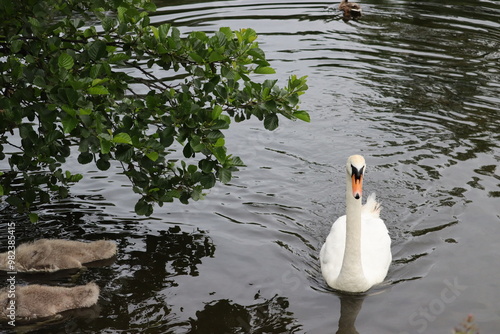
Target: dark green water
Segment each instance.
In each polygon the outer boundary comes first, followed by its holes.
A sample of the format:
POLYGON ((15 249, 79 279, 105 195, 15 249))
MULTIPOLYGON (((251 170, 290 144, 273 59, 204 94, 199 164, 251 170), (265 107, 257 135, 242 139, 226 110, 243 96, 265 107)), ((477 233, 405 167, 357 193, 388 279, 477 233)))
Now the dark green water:
POLYGON ((281 121, 281 126, 274 132, 265 131, 259 123, 239 123, 226 133, 230 149, 248 164, 229 185, 215 187, 204 201, 187 206, 176 203, 156 210, 152 218, 139 218, 131 212, 136 199, 118 168, 105 173, 69 161, 68 167, 85 174, 85 179, 72 189, 72 198, 40 208, 41 222, 33 226, 3 206, 0 229, 6 229, 6 223, 15 220, 19 242, 48 237, 90 240, 105 238, 117 241, 120 250, 115 262, 106 266, 49 275, 18 275, 20 283, 81 284, 95 280, 103 290, 97 308, 69 313, 57 322, 24 328, 39 333, 312 333, 448 333, 472 312, 482 333, 496 333, 500 328, 500 171, 500 1, 362 1, 364 15, 361 21, 344 23, 332 3, 319 1, 163 1, 154 22, 170 22, 185 32, 200 30, 211 32, 222 26, 256 29, 261 45, 282 81, 291 74, 309 75, 309 92, 303 97, 303 107, 312 115, 312 123, 281 121), (328 289, 321 276, 317 256, 332 223, 344 210, 343 166, 348 155, 361 152, 367 160, 366 193, 375 191, 383 206, 382 214, 393 240, 393 261, 385 284, 360 297, 341 296, 328 289))

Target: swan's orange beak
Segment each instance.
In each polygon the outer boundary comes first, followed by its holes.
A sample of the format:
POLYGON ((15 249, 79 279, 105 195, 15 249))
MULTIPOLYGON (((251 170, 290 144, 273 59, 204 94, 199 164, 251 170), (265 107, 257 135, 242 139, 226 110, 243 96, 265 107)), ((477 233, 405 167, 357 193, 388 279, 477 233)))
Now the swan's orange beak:
POLYGON ((361 173, 357 175, 355 174, 352 175, 352 187, 353 197, 356 199, 360 199, 362 196, 362 191, 363 173, 362 175, 361 173))

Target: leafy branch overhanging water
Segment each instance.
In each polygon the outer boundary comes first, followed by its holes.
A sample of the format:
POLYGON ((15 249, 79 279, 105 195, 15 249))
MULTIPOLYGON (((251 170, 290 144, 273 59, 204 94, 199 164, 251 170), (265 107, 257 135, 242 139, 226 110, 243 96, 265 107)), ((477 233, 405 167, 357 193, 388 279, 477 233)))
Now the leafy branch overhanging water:
MULTIPOLYGON (((147 0, 28 1, 2 2, 0 12, 5 19, 0 24, 0 61, 1 75, 0 116, 0 160, 8 160, 8 166, 0 176, 0 196, 20 210, 29 210, 33 203, 49 202, 53 194, 64 198, 69 192, 69 185, 82 179, 83 175, 64 170, 62 165, 70 155, 72 146, 78 146, 78 163, 84 164, 94 163, 99 170, 106 171, 117 161, 140 197, 135 207, 136 214, 152 215, 154 203, 162 204, 178 198, 182 203, 203 198, 203 190, 213 187, 217 181, 227 183, 243 161, 227 151, 223 131, 233 122, 240 122, 255 116, 270 131, 279 125, 279 113, 289 119, 309 120, 308 112, 299 109, 299 96, 307 90, 306 77, 290 76, 285 87, 279 87, 276 80, 255 80, 251 76, 275 73, 256 41, 257 35, 253 29, 234 30, 223 28, 211 35, 201 32, 193 32, 185 36, 169 24, 154 25, 148 14, 156 10, 155 5, 147 0), (172 151, 182 151, 183 159, 171 158, 172 151), (22 185, 16 185, 21 177, 22 185)), ((37 214, 30 214, 34 222, 37 214)))

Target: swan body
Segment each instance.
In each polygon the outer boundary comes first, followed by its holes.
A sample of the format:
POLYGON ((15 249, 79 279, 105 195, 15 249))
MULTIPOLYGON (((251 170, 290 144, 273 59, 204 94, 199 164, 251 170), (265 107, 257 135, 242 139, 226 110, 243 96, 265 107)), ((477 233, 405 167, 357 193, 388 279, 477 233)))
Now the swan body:
POLYGON ((0 253, 0 270, 24 272, 37 272, 41 271, 48 272, 53 272, 59 270, 75 268, 81 268, 83 264, 111 258, 116 254, 116 243, 108 240, 102 240, 91 242, 83 242, 67 240, 51 239, 42 239, 29 243, 22 244, 15 249, 15 262, 9 261, 10 252, 0 253))
POLYGON ((343 11, 343 15, 344 19, 348 20, 352 18, 357 18, 361 16, 362 10, 361 12, 361 7, 360 5, 356 3, 348 2, 348 0, 342 0, 338 7, 340 11, 343 11))
POLYGON ((374 285, 382 282, 385 278, 392 260, 391 247, 391 240, 383 220, 379 217, 380 207, 376 200, 375 193, 369 196, 365 205, 361 205, 362 195, 362 182, 366 166, 363 156, 355 155, 348 158, 346 169, 346 215, 342 216, 335 221, 320 253, 321 270, 325 280, 330 287, 341 291, 357 293, 366 291, 374 285))

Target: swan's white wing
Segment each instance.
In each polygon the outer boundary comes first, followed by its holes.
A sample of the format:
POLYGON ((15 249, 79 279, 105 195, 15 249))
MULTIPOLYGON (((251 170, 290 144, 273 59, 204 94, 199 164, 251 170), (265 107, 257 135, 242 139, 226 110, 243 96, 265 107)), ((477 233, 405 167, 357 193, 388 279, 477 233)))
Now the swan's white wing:
POLYGON ((329 234, 320 252, 320 258, 321 268, 323 276, 329 285, 332 286, 332 282, 338 278, 341 269, 345 250, 346 228, 346 216, 344 215, 337 219, 332 226, 329 234))
POLYGON ((367 203, 363 208, 361 220, 362 227, 361 228, 361 242, 362 264, 364 273, 366 278, 372 285, 382 282, 385 278, 392 260, 391 247, 391 240, 386 226, 383 221, 379 216, 380 206, 375 200, 375 196, 373 193, 368 199, 367 203))

